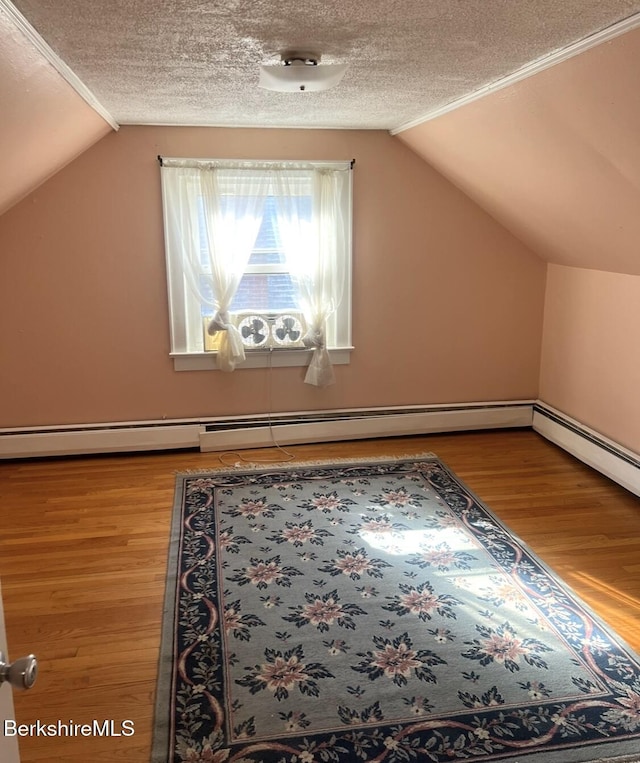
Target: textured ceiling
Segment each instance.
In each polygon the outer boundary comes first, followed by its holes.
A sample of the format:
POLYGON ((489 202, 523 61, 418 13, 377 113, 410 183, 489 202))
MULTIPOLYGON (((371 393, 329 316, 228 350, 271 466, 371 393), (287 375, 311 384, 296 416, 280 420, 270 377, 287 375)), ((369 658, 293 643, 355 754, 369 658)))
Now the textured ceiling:
POLYGON ((291 2, 277 0, 14 0, 15 6, 120 124, 180 124, 234 126, 281 126, 392 129, 423 116, 527 64, 640 11, 640 0, 337 0, 291 2), (346 63, 350 66, 341 84, 329 92, 281 94, 258 89, 259 64, 279 61, 281 51, 293 49, 320 53, 324 63, 346 63))

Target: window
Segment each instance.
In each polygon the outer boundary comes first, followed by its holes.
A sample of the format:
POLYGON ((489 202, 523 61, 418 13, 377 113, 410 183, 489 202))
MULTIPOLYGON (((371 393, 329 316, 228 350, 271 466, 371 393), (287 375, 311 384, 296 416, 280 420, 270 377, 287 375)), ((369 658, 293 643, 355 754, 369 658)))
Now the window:
POLYGON ((300 299, 295 281, 289 270, 277 226, 276 199, 271 196, 266 198, 261 225, 247 264, 230 308, 233 313, 244 311, 271 312, 300 309, 300 299))
POLYGON ((178 369, 216 367, 231 371, 238 365, 265 365, 265 350, 282 352, 276 365, 309 365, 306 381, 322 386, 332 381, 331 361, 347 362, 350 345, 351 195, 351 162, 311 163, 162 159, 162 178, 172 351, 178 369))

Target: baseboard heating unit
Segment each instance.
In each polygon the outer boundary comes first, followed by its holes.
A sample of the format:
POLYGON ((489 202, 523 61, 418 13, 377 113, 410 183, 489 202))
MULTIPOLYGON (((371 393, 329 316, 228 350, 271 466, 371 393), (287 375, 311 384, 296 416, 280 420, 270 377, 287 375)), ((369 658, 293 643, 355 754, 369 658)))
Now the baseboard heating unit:
POLYGON ((572 455, 608 477, 633 493, 640 496, 640 455, 607 438, 576 420, 538 400, 534 405, 532 426, 534 430, 572 455))
POLYGON ((105 453, 189 449, 212 452, 284 445, 506 428, 530 427, 541 435, 635 494, 640 496, 640 456, 541 401, 521 400, 359 409, 346 409, 190 419, 159 420, 26 428, 0 429, 0 459, 13 459, 105 453))
POLYGON ((272 446, 275 440, 280 445, 474 430, 532 426, 533 401, 498 401, 493 402, 337 410, 191 419, 22 428, 0 430, 0 458, 7 459, 117 452, 150 451, 172 449, 199 449, 203 451, 219 451, 272 446))

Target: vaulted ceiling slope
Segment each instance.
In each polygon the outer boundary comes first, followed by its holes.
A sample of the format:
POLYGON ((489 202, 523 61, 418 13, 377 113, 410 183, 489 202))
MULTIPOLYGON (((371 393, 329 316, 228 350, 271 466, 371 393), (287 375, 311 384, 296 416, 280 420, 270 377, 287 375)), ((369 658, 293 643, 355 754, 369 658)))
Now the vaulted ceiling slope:
POLYGON ((430 121, 399 133, 399 137, 544 259, 558 264, 640 276, 640 109, 638 67, 640 56, 640 29, 636 29, 543 72, 430 121))
POLYGON ((0 99, 2 118, 0 122, 0 154, 2 158, 2 170, 0 174, 0 214, 110 131, 110 127, 78 94, 27 38, 0 4, 0 99))
MULTIPOLYGON (((103 0, 99 3, 71 0, 0 0, 0 145, 4 166, 0 178, 0 214, 118 124, 183 124, 272 127, 277 126, 400 129, 473 94, 484 93, 492 82, 541 62, 606 29, 630 28, 640 17, 640 0, 367 0, 314 0, 296 5, 284 0, 103 0), (339 87, 324 93, 279 94, 257 88, 259 63, 275 63, 286 48, 320 53, 322 62, 349 64, 348 72, 339 87), (82 98, 55 69, 58 60, 85 90, 82 98)), ((638 274, 640 160, 640 117, 637 90, 638 31, 632 31, 497 92, 397 135, 541 256, 551 262, 638 274)))

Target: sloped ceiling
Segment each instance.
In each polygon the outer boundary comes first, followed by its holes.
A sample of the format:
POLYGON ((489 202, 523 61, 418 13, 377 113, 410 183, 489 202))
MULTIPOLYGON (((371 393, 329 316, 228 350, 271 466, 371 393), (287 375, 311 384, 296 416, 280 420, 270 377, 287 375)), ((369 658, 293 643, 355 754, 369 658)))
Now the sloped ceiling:
POLYGON ((0 122, 0 154, 2 158, 2 171, 0 175, 0 214, 110 131, 111 127, 89 106, 30 42, 0 5, 0 103, 2 107, 2 118, 0 122))
POLYGON ((640 275, 640 107, 638 69, 640 58, 640 28, 545 71, 442 116, 400 133, 398 137, 472 198, 545 260, 563 265, 640 275))
MULTIPOLYGON (((371 0, 326 0, 294 6, 282 0, 162 0, 106 0, 96 5, 77 0, 0 0, 0 148, 3 152, 3 172, 0 176, 0 214, 110 130, 108 122, 288 126, 394 129, 441 109, 515 71, 623 20, 640 12, 640 0, 414 0, 400 4, 371 0), (331 92, 293 97, 258 90, 258 63, 275 62, 283 48, 292 46, 320 51, 323 61, 349 63, 344 83, 331 92), (70 86, 15 19, 16 15, 32 25, 95 94, 104 108, 97 113, 70 86)), ((554 263, 640 274, 637 243, 640 239, 640 108, 637 79, 640 33, 636 29, 520 82, 398 134, 398 138, 444 174, 540 256, 554 263)))

